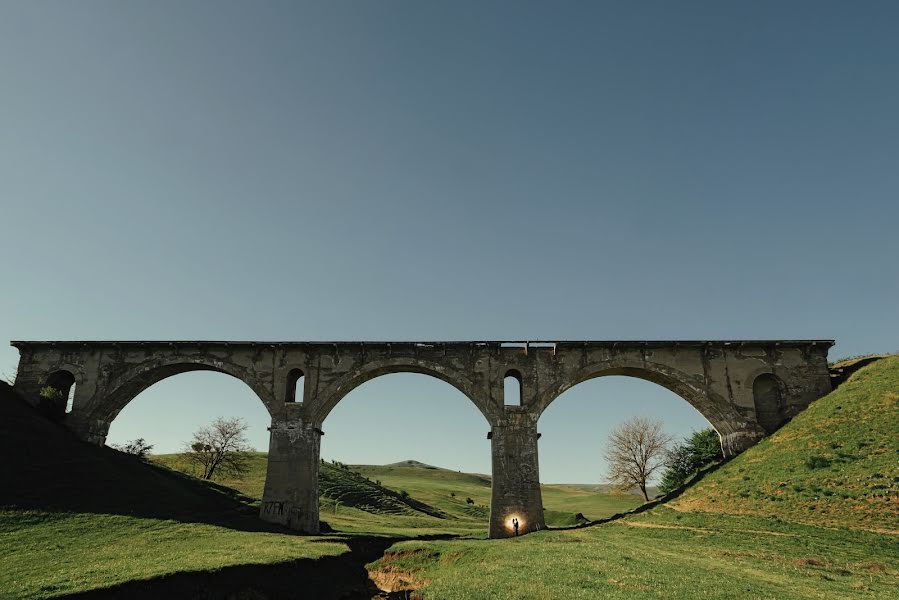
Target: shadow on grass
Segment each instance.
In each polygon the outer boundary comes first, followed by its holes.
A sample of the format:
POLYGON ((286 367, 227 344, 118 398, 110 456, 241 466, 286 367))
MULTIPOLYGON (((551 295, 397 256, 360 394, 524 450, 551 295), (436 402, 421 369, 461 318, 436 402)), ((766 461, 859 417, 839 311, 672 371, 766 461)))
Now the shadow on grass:
POLYGON ((371 598, 379 592, 369 578, 364 565, 377 559, 397 540, 393 538, 357 538, 344 540, 351 550, 341 556, 296 560, 277 564, 233 566, 214 571, 177 573, 153 579, 133 581, 112 587, 72 595, 64 597, 89 600, 128 598, 132 600, 167 598, 188 598, 205 600, 222 599, 267 599, 312 598, 318 599, 371 598))
POLYGON ((242 565, 211 571, 177 573, 152 579, 127 582, 120 585, 67 596, 65 598, 92 600, 127 598, 131 600, 147 600, 159 598, 213 600, 234 600, 241 599, 264 600, 311 598, 324 600, 335 599, 406 598, 409 592, 382 593, 370 578, 365 566, 383 556, 384 552, 395 543, 411 539, 426 541, 456 538, 452 535, 434 535, 411 538, 364 536, 331 536, 311 541, 331 542, 338 540, 347 544, 350 551, 339 556, 314 559, 303 559, 268 565, 242 565))
POLYGON ((0 384, 0 507, 53 512, 91 513, 121 515, 217 525, 239 530, 288 532, 285 528, 263 522, 258 517, 258 508, 251 505, 254 500, 230 488, 201 481, 170 469, 148 463, 110 448, 96 446, 80 441, 64 427, 47 419, 23 400, 7 384, 0 384))

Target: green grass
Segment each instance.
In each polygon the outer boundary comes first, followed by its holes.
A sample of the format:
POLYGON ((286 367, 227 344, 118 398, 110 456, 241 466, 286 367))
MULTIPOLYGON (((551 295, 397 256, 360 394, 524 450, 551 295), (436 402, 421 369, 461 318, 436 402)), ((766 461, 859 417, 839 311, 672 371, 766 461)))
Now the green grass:
POLYGON ((99 588, 175 572, 212 570, 235 565, 272 563, 346 553, 350 549, 344 542, 297 537, 260 522, 250 500, 231 489, 206 484, 169 470, 147 464, 112 450, 81 443, 57 426, 36 415, 5 387, 0 385, 0 530, 0 598, 43 598, 99 588))
MULTIPOLYGON (((470 535, 486 534, 491 492, 490 476, 465 473, 426 465, 413 461, 389 465, 350 465, 345 469, 328 462, 321 464, 320 478, 322 519, 337 530, 345 531, 415 535, 424 530, 434 533, 441 531, 470 535), (404 491, 410 495, 411 501, 402 501, 398 495, 404 491), (467 503, 469 497, 475 504, 467 503)), ((547 521, 549 526, 570 526, 580 522, 574 517, 580 512, 590 521, 605 517, 637 507, 642 502, 636 495, 608 493, 591 489, 598 486, 547 485, 542 488, 547 521)), ((267 454, 255 452, 250 458, 248 472, 241 477, 221 478, 218 483, 238 490, 258 503, 264 487, 267 454)), ((189 473, 194 471, 176 455, 157 455, 150 458, 154 463, 189 473)))
POLYGON ((642 504, 642 498, 632 494, 624 494, 600 492, 593 491, 581 486, 559 485, 543 485, 542 490, 543 503, 547 510, 547 522, 551 525, 561 525, 576 524, 572 515, 581 514, 589 521, 596 520, 630 510, 642 504), (559 517, 550 520, 550 511, 559 517))
POLYGON ((148 579, 176 572, 213 570, 235 565, 278 563, 289 560, 339 555, 348 551, 346 544, 339 541, 312 543, 310 539, 280 533, 240 531, 221 526, 117 515, 14 510, 0 510, 0 598, 43 598, 106 587, 136 579, 148 579))
POLYGON ((799 522, 899 532, 899 357, 890 355, 862 368, 832 393, 814 403, 776 433, 711 474, 671 504, 678 509, 756 515, 775 515, 799 522))
POLYGON ((819 528, 760 518, 701 514, 682 515, 664 507, 650 513, 599 526, 564 532, 540 532, 509 540, 405 542, 394 545, 382 559, 370 565, 376 580, 406 583, 425 598, 484 599, 631 598, 779 598, 888 598, 899 586, 899 548, 895 537, 856 531, 819 528))

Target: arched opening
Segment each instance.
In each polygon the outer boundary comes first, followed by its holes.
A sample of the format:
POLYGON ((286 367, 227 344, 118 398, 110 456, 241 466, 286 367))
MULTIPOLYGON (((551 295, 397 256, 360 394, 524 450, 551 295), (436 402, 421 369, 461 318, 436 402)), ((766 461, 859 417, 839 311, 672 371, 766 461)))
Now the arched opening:
POLYGON ((522 388, 522 375, 516 370, 509 370, 504 377, 503 398, 505 406, 521 406, 523 403, 522 388))
MULTIPOLYGON (((216 418, 241 419, 247 428, 244 434, 250 447, 256 450, 264 450, 268 448, 271 417, 266 407, 254 391, 245 383, 232 375, 217 371, 194 370, 172 374, 146 387, 130 400, 112 420, 106 440, 108 446, 123 446, 141 437, 152 446, 152 460, 194 474, 198 474, 179 461, 177 455, 187 449, 195 433, 201 428, 210 426, 216 418)), ((259 489, 244 489, 240 490, 261 497, 266 465, 264 455, 252 455, 249 466, 259 489)), ((227 478, 217 476, 213 478, 231 486, 227 478)))
MULTIPOLYGON (((549 526, 570 525, 601 518, 636 507, 643 503, 643 496, 637 487, 622 491, 609 485, 610 465, 605 456, 610 444, 610 436, 615 428, 636 417, 662 422, 662 431, 678 444, 695 432, 711 428, 709 421, 685 399, 660 384, 630 375, 612 374, 590 379, 576 385, 564 392, 549 405, 539 419, 539 470, 546 521, 549 526)), ((663 467, 656 470, 647 482, 650 499, 657 494, 663 467)), ((663 454, 655 463, 665 459, 663 454)))
POLYGON ((304 402, 304 392, 305 378, 304 373, 301 369, 297 368, 291 370, 288 375, 288 378, 286 394, 286 402, 304 402))
POLYGON ((47 379, 46 384, 40 393, 41 398, 41 402, 45 409, 53 418, 60 419, 66 414, 71 412, 74 400, 75 386, 75 376, 70 372, 66 370, 60 370, 51 374, 47 379))
POLYGON ((753 395, 757 421, 767 434, 773 433, 784 421, 784 406, 782 388, 782 382, 772 374, 762 374, 753 381, 753 395))
POLYGON ((490 478, 490 442, 486 435, 490 427, 476 406, 456 387, 434 376, 410 372, 389 372, 370 379, 355 387, 334 406, 322 424, 321 453, 322 462, 319 474, 320 519, 339 530, 367 525, 388 528, 443 526, 447 523, 483 532, 487 527, 491 489, 490 478))

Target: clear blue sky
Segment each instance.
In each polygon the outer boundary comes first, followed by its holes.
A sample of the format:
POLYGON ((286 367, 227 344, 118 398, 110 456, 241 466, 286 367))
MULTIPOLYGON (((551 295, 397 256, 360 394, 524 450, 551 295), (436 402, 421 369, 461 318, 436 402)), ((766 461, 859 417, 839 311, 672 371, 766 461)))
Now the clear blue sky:
MULTIPOLYGON (((0 341, 0 371, 11 372, 18 358, 8 339, 472 339, 837 338, 833 356, 899 350, 899 6, 894 2, 507 2, 22 2, 0 3, 0 341)), ((487 424, 458 392, 424 376, 390 375, 356 389, 326 420, 325 457, 374 463, 413 458, 452 468, 489 471, 487 424)), ((599 453, 608 428, 636 412, 658 416, 679 436, 704 423, 691 407, 670 393, 643 382, 608 378, 577 386, 552 406, 541 423, 541 474, 544 481, 598 481, 604 475, 599 453)), ((175 450, 193 428, 219 414, 248 418, 254 445, 266 447, 265 411, 242 384, 217 373, 181 375, 147 390, 113 423, 111 442, 142 435, 163 450, 175 450)))

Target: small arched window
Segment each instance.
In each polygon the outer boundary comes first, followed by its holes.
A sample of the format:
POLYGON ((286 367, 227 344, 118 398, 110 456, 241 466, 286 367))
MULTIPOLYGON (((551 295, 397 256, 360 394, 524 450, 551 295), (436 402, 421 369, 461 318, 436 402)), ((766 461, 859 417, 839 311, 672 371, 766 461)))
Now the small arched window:
POLYGON ((72 411, 75 391, 75 378, 73 374, 65 369, 52 373, 48 378, 45 386, 40 392, 42 404, 46 407, 50 415, 55 418, 59 418, 72 411))
POLYGON ((305 381, 304 372, 300 369, 297 368, 290 371, 288 377, 286 399, 287 402, 303 402, 304 396, 304 387, 305 381))
POLYGON ((784 402, 781 382, 774 374, 762 374, 753 381, 753 396, 757 421, 767 434, 773 433, 785 420, 784 411, 784 402))
POLYGON ((520 373, 515 370, 509 370, 504 377, 504 388, 503 393, 504 405, 511 406, 523 406, 522 387, 522 378, 520 373))

